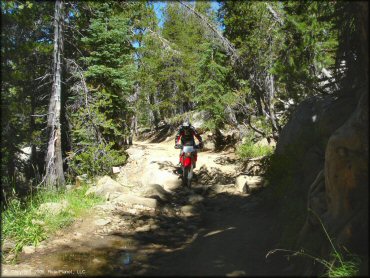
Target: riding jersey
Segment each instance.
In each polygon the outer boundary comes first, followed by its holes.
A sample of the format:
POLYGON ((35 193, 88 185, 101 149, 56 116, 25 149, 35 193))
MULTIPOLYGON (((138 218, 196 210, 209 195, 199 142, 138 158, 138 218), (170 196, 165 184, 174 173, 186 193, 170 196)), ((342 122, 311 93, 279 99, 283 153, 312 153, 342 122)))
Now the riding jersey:
POLYGON ((195 145, 194 136, 198 139, 199 142, 202 142, 202 138, 201 137, 192 125, 189 129, 188 130, 188 131, 183 127, 181 126, 175 138, 175 144, 178 144, 181 138, 181 144, 184 145, 195 145))

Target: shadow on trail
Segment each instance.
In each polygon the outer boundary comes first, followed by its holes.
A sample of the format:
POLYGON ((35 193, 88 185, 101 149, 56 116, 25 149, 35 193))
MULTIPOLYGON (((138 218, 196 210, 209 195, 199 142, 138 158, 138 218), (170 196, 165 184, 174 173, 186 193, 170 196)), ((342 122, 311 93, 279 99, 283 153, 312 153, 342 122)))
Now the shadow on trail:
MULTIPOLYGON (((148 275, 152 276, 175 275, 197 276, 206 275, 245 275, 249 276, 260 275, 285 275, 282 271, 286 266, 286 260, 281 258, 265 258, 266 254, 273 248, 276 238, 276 231, 274 231, 274 213, 263 208, 263 204, 257 204, 255 196, 244 196, 223 193, 204 196, 204 199, 193 206, 192 213, 186 216, 174 213, 165 205, 156 213, 143 213, 139 215, 131 215, 127 213, 120 213, 121 217, 130 217, 132 222, 137 223, 150 224, 150 228, 140 230, 130 233, 124 231, 112 234, 117 237, 117 241, 133 242, 132 248, 128 246, 111 246, 111 248, 96 248, 94 252, 108 255, 104 260, 106 263, 95 269, 95 274, 124 275, 148 275), (125 261, 128 251, 130 255, 130 262, 125 261)), ((188 205, 188 197, 194 194, 203 192, 201 188, 195 189, 192 192, 180 186, 175 191, 170 202, 174 208, 188 205)))
MULTIPOLYGON (((53 269, 85 269, 85 275, 101 275, 134 276, 138 275, 155 276, 222 276, 231 275, 252 276, 259 275, 263 276, 288 275, 282 271, 287 267, 287 260, 281 257, 273 256, 266 259, 266 254, 273 249, 279 232, 275 230, 276 213, 265 208, 257 193, 253 195, 236 195, 225 193, 217 194, 204 186, 206 174, 202 174, 202 169, 198 169, 197 173, 198 179, 191 190, 181 186, 175 189, 165 202, 160 202, 160 207, 155 211, 142 211, 138 214, 133 214, 126 211, 119 210, 114 213, 131 226, 112 231, 99 240, 86 241, 75 249, 69 248, 50 255, 50 260, 54 260, 53 269), (57 259, 51 258, 57 255, 57 259)), ((230 181, 233 177, 223 176, 221 172, 217 179, 207 181, 217 185, 220 181, 230 181)), ((162 167, 175 168, 171 163, 163 162, 162 167)))

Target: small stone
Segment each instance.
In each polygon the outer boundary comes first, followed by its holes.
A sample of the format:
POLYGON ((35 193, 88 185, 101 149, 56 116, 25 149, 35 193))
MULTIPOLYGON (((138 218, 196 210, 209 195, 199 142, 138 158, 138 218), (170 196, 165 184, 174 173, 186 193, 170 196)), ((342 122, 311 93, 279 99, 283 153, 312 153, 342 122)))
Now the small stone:
POLYGON ((192 216, 194 212, 194 207, 191 205, 184 205, 186 206, 182 206, 181 209, 181 213, 185 215, 186 216, 192 216))
POLYGON ((97 258, 94 258, 92 261, 93 263, 98 264, 102 262, 102 261, 97 258))
POLYGON ((15 242, 11 240, 5 239, 3 244, 2 247, 2 251, 3 253, 7 253, 16 247, 16 243, 15 242))
POLYGON ((35 252, 35 247, 33 246, 24 246, 22 250, 25 254, 31 254, 35 252))
POLYGON ((191 195, 188 199, 189 203, 191 204, 195 204, 203 201, 204 199, 204 197, 200 195, 194 194, 195 195, 191 195))
POLYGON ((115 174, 120 173, 121 169, 121 167, 112 167, 112 171, 114 175, 115 174))
POLYGON ((142 226, 135 229, 135 232, 147 232, 151 230, 151 225, 147 224, 147 225, 142 226))
POLYGON ((94 222, 96 224, 94 225, 100 226, 104 226, 110 223, 112 221, 108 219, 99 219, 94 222))

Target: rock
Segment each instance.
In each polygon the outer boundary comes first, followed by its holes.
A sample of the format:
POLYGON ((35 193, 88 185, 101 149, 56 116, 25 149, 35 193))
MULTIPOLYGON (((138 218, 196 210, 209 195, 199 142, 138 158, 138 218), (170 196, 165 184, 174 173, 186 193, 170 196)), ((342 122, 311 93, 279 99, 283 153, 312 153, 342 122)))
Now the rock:
MULTIPOLYGON (((12 261, 14 258, 15 260, 16 255, 13 253, 8 254, 5 258, 5 261, 2 263, 6 263, 12 261)), ((1 273, 4 275, 5 278, 7 276, 3 274, 5 273, 1 273)), ((5 254, 5 253, 3 250, 4 254, 5 254)))
POLYGON ((188 202, 193 205, 197 203, 202 202, 204 199, 204 197, 200 195, 196 194, 192 194, 194 195, 190 195, 188 199, 188 202))
POLYGON ((129 189, 123 186, 108 176, 104 176, 97 181, 97 185, 95 186, 90 187, 87 191, 85 195, 88 196, 93 194, 97 196, 107 197, 108 196, 109 198, 109 194, 106 193, 123 192, 121 193, 128 192, 129 192, 129 189))
POLYGON ((56 215, 60 213, 65 210, 69 206, 68 201, 64 200, 61 203, 51 202, 41 204, 38 209, 38 213, 40 214, 44 214, 48 213, 52 215, 56 215))
POLYGON ((228 193, 232 194, 236 192, 236 188, 234 184, 226 184, 224 185, 220 184, 215 184, 217 185, 213 185, 211 188, 214 192, 218 194, 223 193, 228 193))
POLYGON ((151 167, 149 171, 146 173, 141 181, 143 185, 147 184, 151 184, 160 183, 166 191, 171 191, 176 188, 178 188, 181 184, 181 180, 178 178, 179 177, 171 172, 161 170, 155 167, 151 167))
POLYGON ((139 227, 138 226, 135 230, 135 232, 147 232, 151 230, 151 226, 150 224, 146 224, 146 225, 139 227))
POLYGON ((336 244, 345 246, 354 253, 361 254, 368 253, 367 247, 368 237, 368 201, 369 197, 368 182, 368 167, 369 133, 368 124, 369 120, 368 93, 365 89, 355 111, 343 125, 333 133, 328 142, 325 155, 325 186, 327 205, 328 210, 325 216, 326 227, 330 227, 329 233, 336 230, 336 244))
POLYGON ((248 177, 247 175, 241 175, 237 177, 235 183, 235 187, 239 192, 246 193, 247 189, 246 191, 246 184, 248 177))
POLYGON ((156 197, 160 198, 163 201, 168 201, 169 197, 170 197, 170 193, 165 190, 161 185, 157 184, 150 184, 148 185, 143 187, 140 191, 140 196, 145 197, 153 198, 156 197))
POLYGON ((184 205, 186 206, 182 206, 180 209, 181 213, 185 215, 186 216, 192 216, 194 214, 195 210, 194 206, 190 205, 184 205))
POLYGON ((205 139, 203 142, 203 150, 208 151, 206 150, 211 150, 211 151, 215 150, 216 146, 213 140, 211 139, 205 139))
POLYGON ((249 194, 265 186, 265 180, 260 176, 255 176, 241 175, 236 178, 235 187, 239 192, 243 193, 247 193, 249 194))
POLYGON ((120 173, 121 169, 121 167, 112 167, 112 171, 114 175, 115 174, 120 173))
POLYGON ((25 246, 22 248, 22 252, 26 254, 30 254, 34 253, 36 249, 35 248, 34 246, 25 246))
POLYGON ((280 155, 287 155, 294 161, 292 177, 295 182, 289 191, 290 198, 301 198, 301 192, 308 191, 307 204, 310 209, 307 214, 306 221, 299 234, 294 249, 303 248, 306 243, 315 238, 316 244, 315 252, 319 253, 321 258, 329 258, 332 249, 323 231, 323 225, 332 239, 335 246, 345 246, 351 253, 368 255, 368 140, 369 136, 368 127, 368 95, 367 88, 363 88, 338 96, 315 97, 304 101, 297 107, 296 111, 281 132, 275 154, 280 155))
POLYGON ((103 263, 102 262, 100 259, 96 258, 95 257, 92 261, 92 263, 97 264, 103 263))
POLYGON ((14 249, 16 247, 16 243, 12 240, 8 239, 4 239, 4 241, 2 247, 2 251, 3 253, 7 253, 14 249))
POLYGON ((118 197, 112 200, 113 203, 121 203, 125 205, 142 205, 146 207, 153 208, 155 209, 157 206, 157 201, 156 199, 148 198, 141 197, 129 194, 123 194, 118 197))
POLYGON ((104 226, 110 223, 112 221, 108 219, 99 219, 94 221, 95 225, 100 226, 104 226))

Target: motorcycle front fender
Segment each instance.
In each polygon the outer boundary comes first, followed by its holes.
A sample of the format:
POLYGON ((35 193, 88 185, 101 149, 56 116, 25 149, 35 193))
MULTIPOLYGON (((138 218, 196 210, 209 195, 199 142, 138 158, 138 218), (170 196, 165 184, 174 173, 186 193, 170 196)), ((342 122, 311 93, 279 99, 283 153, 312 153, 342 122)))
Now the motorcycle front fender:
POLYGON ((190 167, 192 163, 192 161, 191 157, 185 157, 183 161, 183 166, 186 167, 190 167))

